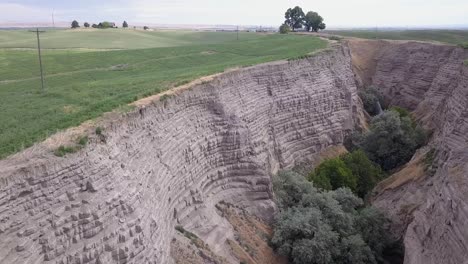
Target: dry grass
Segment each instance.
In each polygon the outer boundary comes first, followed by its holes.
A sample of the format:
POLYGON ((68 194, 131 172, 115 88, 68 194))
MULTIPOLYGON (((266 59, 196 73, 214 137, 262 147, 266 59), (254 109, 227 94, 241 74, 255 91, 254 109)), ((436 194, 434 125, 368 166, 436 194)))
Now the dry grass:
POLYGON ((203 264, 208 263, 227 264, 229 263, 226 259, 215 254, 209 249, 208 245, 204 243, 201 239, 195 237, 190 239, 186 237, 182 234, 176 234, 171 243, 171 249, 170 247, 171 256, 176 264, 203 264))
POLYGON ((378 184, 374 190, 378 193, 397 188, 406 184, 413 181, 417 181, 422 179, 427 176, 425 161, 426 155, 429 151, 428 149, 422 149, 417 152, 412 160, 408 163, 400 170, 378 184))
POLYGON ((225 217, 234 228, 235 232, 236 241, 229 240, 228 242, 231 247, 233 253, 241 262, 251 264, 286 264, 287 262, 286 258, 277 255, 268 244, 269 239, 272 237, 273 233, 272 228, 266 224, 260 219, 232 206, 226 205, 222 205, 217 208, 221 209, 225 217))

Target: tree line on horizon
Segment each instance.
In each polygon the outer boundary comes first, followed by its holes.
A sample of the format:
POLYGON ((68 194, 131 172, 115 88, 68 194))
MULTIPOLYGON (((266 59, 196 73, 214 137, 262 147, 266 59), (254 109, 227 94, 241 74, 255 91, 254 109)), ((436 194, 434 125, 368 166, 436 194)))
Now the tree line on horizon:
MULTIPOLYGON (((90 25, 87 21, 83 24, 85 28, 90 28, 88 27, 97 28, 103 28, 101 29, 110 28, 116 28, 116 27, 115 23, 110 22, 106 21, 103 21, 98 24, 94 24, 90 25)), ((72 30, 73 29, 81 27, 80 26, 78 21, 76 20, 74 20, 71 25, 72 30)), ((125 21, 123 21, 122 26, 122 28, 128 28, 129 26, 127 22, 125 21)), ((144 26, 144 30, 148 30, 149 28, 150 27, 144 26)))
POLYGON ((305 13, 301 7, 297 6, 296 7, 288 9, 285 14, 285 21, 280 27, 280 33, 287 33, 292 30, 293 32, 297 29, 301 29, 305 28, 306 32, 314 31, 312 32, 317 32, 326 28, 326 24, 322 22, 325 20, 317 12, 311 11, 305 13))

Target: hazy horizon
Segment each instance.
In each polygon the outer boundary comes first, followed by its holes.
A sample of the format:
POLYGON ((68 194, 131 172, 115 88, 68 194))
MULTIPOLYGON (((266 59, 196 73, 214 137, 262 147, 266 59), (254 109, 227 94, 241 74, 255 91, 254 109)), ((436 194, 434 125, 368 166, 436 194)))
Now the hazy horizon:
POLYGON ((380 0, 362 0, 352 1, 332 0, 314 3, 307 1, 252 0, 248 1, 244 0, 224 2, 212 0, 201 0, 197 1, 183 0, 158 0, 154 1, 146 0, 126 1, 120 0, 104 3, 99 3, 89 0, 71 2, 54 0, 48 1, 22 0, 13 1, 9 0, 2 0, 0 4, 0 26, 11 27, 25 25, 30 26, 52 26, 52 13, 57 26, 65 26, 69 22, 75 19, 81 24, 85 22, 94 23, 105 20, 113 21, 119 24, 124 20, 128 21, 130 25, 140 26, 145 24, 154 25, 250 25, 279 26, 284 20, 284 13, 287 8, 299 5, 306 12, 311 10, 319 12, 324 18, 328 28, 372 28, 376 27, 387 28, 464 28, 468 27, 465 14, 468 9, 468 1, 454 0, 448 0, 441 5, 440 1, 430 0, 412 0, 408 1, 398 0, 392 2, 380 0))

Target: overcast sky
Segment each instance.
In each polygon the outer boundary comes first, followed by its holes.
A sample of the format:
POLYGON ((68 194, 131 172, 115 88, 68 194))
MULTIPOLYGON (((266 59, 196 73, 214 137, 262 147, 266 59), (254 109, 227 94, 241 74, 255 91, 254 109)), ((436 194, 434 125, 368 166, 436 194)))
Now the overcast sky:
POLYGON ((51 22, 51 14, 54 9, 55 21, 69 21, 76 19, 81 22, 98 22, 104 20, 114 21, 120 24, 123 19, 131 23, 166 24, 251 25, 272 25, 276 26, 282 23, 284 19, 284 13, 287 8, 299 5, 306 11, 312 10, 320 13, 324 18, 326 24, 330 27, 336 26, 355 27, 396 26, 400 27, 458 25, 468 25, 468 0, 330 0, 236 0, 111 0, 105 1, 77 0, 51 0, 47 1, 27 0, 0 0, 0 23, 18 23, 51 22))

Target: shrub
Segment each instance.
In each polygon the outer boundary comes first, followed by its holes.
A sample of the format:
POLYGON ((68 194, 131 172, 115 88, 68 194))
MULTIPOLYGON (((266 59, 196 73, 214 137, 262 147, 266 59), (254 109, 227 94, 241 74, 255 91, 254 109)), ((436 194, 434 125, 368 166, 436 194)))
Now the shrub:
POLYGON ((437 150, 435 149, 431 149, 425 156, 423 161, 424 165, 424 169, 429 175, 433 176, 436 172, 438 168, 438 164, 435 162, 437 155, 437 150))
POLYGON ((468 49, 468 42, 463 43, 459 44, 460 47, 466 49, 468 49))
POLYGON ((77 143, 81 146, 85 146, 88 142, 88 138, 87 136, 83 136, 79 138, 77 143))
POLYGON ((304 54, 306 55, 301 55, 296 57, 290 58, 289 57, 288 61, 292 61, 301 60, 309 58, 313 56, 312 54, 304 54))
POLYGON ((286 24, 282 24, 279 29, 279 32, 282 34, 286 34, 290 32, 291 30, 290 26, 289 26, 286 24))
POLYGON ((88 137, 86 136, 81 136, 83 137, 79 137, 76 141, 76 145, 70 146, 62 146, 64 145, 59 146, 59 148, 54 151, 54 154, 59 157, 63 157, 67 154, 74 153, 78 151, 84 147, 88 142, 88 137))
POLYGON ((312 263, 322 264, 335 263, 377 263, 376 259, 381 259, 381 249, 386 247, 391 237, 387 230, 386 219, 377 209, 361 209, 363 203, 361 199, 353 195, 350 190, 341 188, 335 191, 322 192, 316 188, 301 175, 288 171, 284 171, 273 177, 273 185, 279 209, 275 219, 274 232, 271 243, 275 250, 282 255, 286 256, 293 264, 312 263), (366 224, 370 229, 365 229, 366 224))
POLYGON ((77 148, 76 147, 72 147, 66 146, 61 145, 58 149, 54 151, 54 154, 59 157, 63 157, 67 154, 71 153, 75 153, 77 150, 77 148))
POLYGON ((328 39, 330 40, 339 41, 340 41, 344 38, 337 36, 329 36, 328 39))
POLYGON ((102 135, 102 133, 103 129, 100 127, 96 127, 95 131, 96 135, 102 135))
POLYGON ((178 225, 174 227, 176 228, 175 229, 181 233, 186 237, 191 240, 198 239, 198 236, 184 229, 183 226, 178 225))
POLYGON ((163 102, 172 97, 172 95, 166 94, 162 94, 164 95, 160 96, 159 100, 162 102, 163 102))
POLYGON ((372 116, 379 114, 382 110, 381 105, 383 105, 383 96, 379 91, 377 88, 371 86, 366 88, 359 91, 359 96, 361 99, 363 103, 364 109, 372 116))

